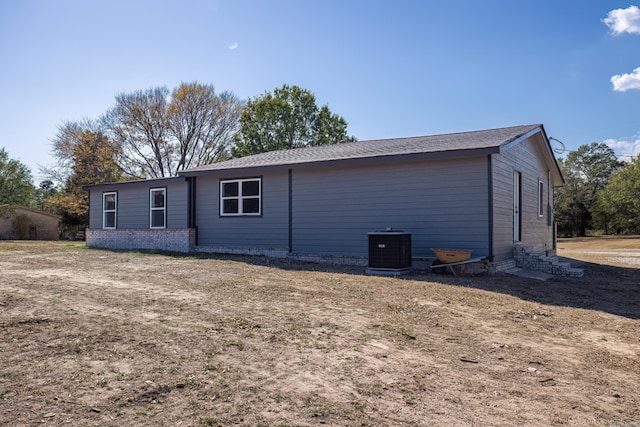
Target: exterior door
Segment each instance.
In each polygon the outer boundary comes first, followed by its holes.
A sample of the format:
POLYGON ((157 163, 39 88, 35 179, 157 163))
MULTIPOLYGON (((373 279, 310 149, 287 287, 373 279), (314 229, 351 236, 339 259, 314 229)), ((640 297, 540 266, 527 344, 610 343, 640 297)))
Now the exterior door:
POLYGON ((513 239, 515 243, 521 241, 521 176, 520 172, 514 171, 513 182, 513 239))

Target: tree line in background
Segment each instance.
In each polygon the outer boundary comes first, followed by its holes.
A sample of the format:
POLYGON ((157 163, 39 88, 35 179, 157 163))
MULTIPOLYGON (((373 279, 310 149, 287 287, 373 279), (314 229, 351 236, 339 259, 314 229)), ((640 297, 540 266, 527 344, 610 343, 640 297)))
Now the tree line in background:
MULTIPOLYGON (((87 195, 82 186, 109 182, 173 176, 182 170, 226 159, 282 149, 347 142, 356 139, 347 134, 347 122, 324 106, 318 107, 313 93, 296 86, 284 86, 245 102, 240 101, 232 92, 215 93, 214 86, 194 82, 182 84, 171 92, 165 86, 116 95, 114 106, 98 119, 63 123, 52 142, 56 165, 41 170, 49 178, 34 187, 29 169, 18 161, 12 160, 4 149, 0 149, 0 215, 4 215, 12 205, 25 205, 61 215, 64 228, 71 231, 87 225, 87 195)), ((597 233, 612 234, 640 234, 640 161, 637 157, 628 162, 620 162, 611 148, 599 142, 581 146, 558 161, 566 182, 564 187, 555 190, 555 218, 559 236, 571 237, 597 233)))
POLYGON ((213 85, 193 82, 182 84, 171 92, 165 86, 116 95, 114 106, 99 118, 62 123, 51 143, 56 163, 53 167, 41 167, 41 172, 48 177, 37 189, 31 183, 31 174, 27 167, 10 159, 4 150, 0 151, 0 199, 6 207, 18 204, 35 207, 61 215, 64 229, 71 231, 87 226, 87 195, 82 186, 102 183, 173 176, 183 170, 215 162, 275 150, 347 142, 356 140, 347 134, 347 122, 340 116, 331 112, 326 105, 318 107, 315 97, 309 90, 286 85, 244 102, 228 91, 217 93, 213 85), (24 189, 9 188, 3 178, 5 171, 9 174, 21 174, 18 181, 24 183, 24 189), (5 197, 5 193, 19 196, 5 197))
POLYGON ((640 156, 628 162, 622 162, 618 160, 613 150, 604 143, 593 143, 580 146, 577 150, 569 153, 566 159, 559 159, 559 164, 566 182, 565 186, 556 190, 555 199, 555 216, 559 237, 578 237, 590 234, 640 234, 640 156))

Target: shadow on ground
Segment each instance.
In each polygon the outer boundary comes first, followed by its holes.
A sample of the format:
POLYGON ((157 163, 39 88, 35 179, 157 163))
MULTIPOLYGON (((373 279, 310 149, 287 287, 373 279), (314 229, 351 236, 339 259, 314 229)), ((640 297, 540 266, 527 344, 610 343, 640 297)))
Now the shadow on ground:
MULTIPOLYGON (((619 267, 585 262, 569 258, 562 259, 586 271, 583 278, 555 277, 547 281, 542 281, 505 275, 493 276, 486 275, 455 277, 449 274, 436 274, 429 271, 418 271, 406 276, 401 276, 400 280, 414 280, 435 282, 484 290, 513 296, 528 301, 542 304, 577 308, 589 310, 595 310, 632 319, 640 319, 640 269, 619 267)), ((319 265, 311 263, 264 259, 260 257, 241 257, 242 262, 270 265, 274 267, 290 270, 324 271, 348 274, 364 275, 365 267, 319 265)))
MULTIPOLYGON (((554 277, 547 281, 542 281, 505 275, 493 276, 486 275, 455 277, 449 274, 436 274, 429 271, 418 271, 406 276, 401 276, 400 280, 414 280, 435 282, 478 289, 510 295, 528 301, 543 304, 599 311, 632 319, 640 319, 640 269, 619 267, 586 262, 570 258, 562 258, 573 266, 585 269, 584 277, 576 278, 554 277)), ((349 274, 364 275, 365 267, 335 266, 283 260, 275 260, 259 257, 241 257, 234 259, 244 262, 267 265, 288 270, 313 271, 323 271, 349 274)))
POLYGON ((433 274, 424 275, 426 280, 436 280, 442 283, 465 286, 510 295, 528 301, 542 304, 577 308, 589 310, 595 310, 632 319, 640 319, 640 269, 619 267, 586 262, 565 257, 563 261, 571 262, 572 266, 584 268, 584 278, 574 278, 554 277, 547 281, 542 281, 511 276, 484 276, 459 278, 447 277, 434 278, 433 274))

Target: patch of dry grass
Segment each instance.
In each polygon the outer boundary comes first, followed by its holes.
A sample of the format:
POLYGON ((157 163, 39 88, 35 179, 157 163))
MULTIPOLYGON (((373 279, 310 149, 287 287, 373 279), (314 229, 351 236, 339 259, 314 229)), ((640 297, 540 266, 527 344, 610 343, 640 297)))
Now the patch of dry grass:
POLYGON ((639 421, 640 355, 637 270, 586 264, 587 279, 543 282, 510 277, 452 277, 420 272, 403 279, 363 276, 361 269, 270 261, 263 258, 174 256, 87 250, 83 245, 64 243, 0 242, 0 332, 0 425, 183 425, 196 426, 251 425, 311 426, 316 425, 608 425, 639 421))

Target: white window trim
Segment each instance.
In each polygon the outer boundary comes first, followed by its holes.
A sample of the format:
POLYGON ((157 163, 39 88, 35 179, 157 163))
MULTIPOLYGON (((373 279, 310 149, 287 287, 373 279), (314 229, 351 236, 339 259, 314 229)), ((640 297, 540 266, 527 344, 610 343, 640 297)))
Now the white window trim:
POLYGON ((220 180, 220 216, 228 217, 231 216, 262 216, 262 178, 245 178, 247 179, 242 179, 220 180), (245 182, 250 182, 253 181, 258 181, 258 196, 251 196, 243 197, 242 192, 242 184, 245 182), (258 199, 258 212, 246 213, 242 212, 243 206, 243 199, 258 199), (238 183, 238 196, 223 197, 223 188, 224 184, 233 183, 238 183), (238 200, 238 213, 226 213, 223 211, 224 207, 224 200, 238 200))
POLYGON ((159 188, 150 188, 149 193, 149 223, 150 229, 165 229, 167 224, 166 205, 167 207, 166 189, 164 186, 159 188), (157 191, 162 191, 164 198, 164 207, 158 208, 153 206, 153 200, 154 200, 153 196, 154 192, 159 192, 157 191), (163 211, 163 226, 153 226, 153 211, 163 211))
POLYGON ((544 182, 540 179, 538 179, 538 193, 537 191, 538 199, 538 217, 544 217, 544 182))
POLYGON ((102 223, 103 229, 117 229, 117 217, 118 197, 117 192, 104 192, 102 195, 102 208, 103 212, 102 219, 102 223), (105 198, 110 195, 113 195, 115 199, 115 204, 114 209, 105 209, 105 198), (106 227, 106 213, 114 213, 114 227, 106 227))

